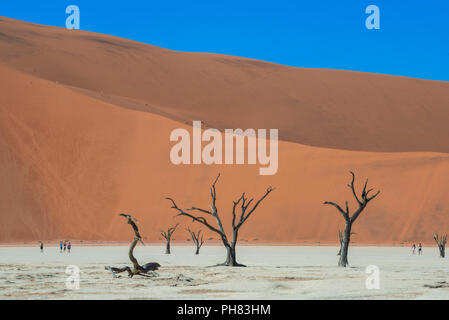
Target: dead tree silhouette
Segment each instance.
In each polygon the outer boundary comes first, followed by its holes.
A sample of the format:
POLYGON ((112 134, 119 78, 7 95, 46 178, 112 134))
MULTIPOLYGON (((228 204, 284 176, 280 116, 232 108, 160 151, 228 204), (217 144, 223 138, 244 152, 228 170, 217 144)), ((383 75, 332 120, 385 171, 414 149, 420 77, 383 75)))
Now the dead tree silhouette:
POLYGON ((139 240, 143 245, 143 242, 136 224, 137 220, 130 215, 122 213, 118 214, 124 217, 127 219, 127 223, 131 225, 135 234, 134 240, 131 242, 128 253, 129 258, 133 265, 132 269, 128 266, 122 268, 107 266, 106 265, 105 269, 110 271, 114 277, 118 277, 115 274, 127 271, 128 273, 128 277, 132 277, 136 275, 147 277, 158 275, 155 271, 161 266, 155 262, 151 262, 141 266, 136 259, 133 254, 134 249, 139 240))
POLYGON ((200 237, 201 231, 200 229, 197 233, 196 233, 190 230, 190 228, 185 229, 188 231, 191 236, 192 240, 196 247, 196 250, 195 255, 198 255, 201 247, 202 247, 203 243, 204 243, 203 236, 200 237))
POLYGON ((249 201, 243 192, 239 199, 233 201, 232 218, 232 240, 229 241, 223 226, 221 219, 218 214, 218 210, 216 206, 216 190, 215 186, 221 174, 219 174, 210 188, 211 202, 210 210, 199 208, 194 206, 185 210, 178 207, 174 200, 168 197, 166 199, 170 200, 172 204, 172 208, 179 212, 178 216, 185 216, 191 218, 194 222, 198 222, 202 224, 212 231, 219 235, 223 244, 227 251, 227 257, 225 262, 218 265, 227 266, 235 266, 244 267, 245 265, 238 263, 236 257, 236 247, 239 231, 242 226, 254 212, 260 204, 274 189, 273 187, 269 186, 263 196, 250 208, 250 206, 254 199, 252 197, 249 201), (211 225, 204 216, 196 216, 186 211, 196 211, 204 215, 213 217, 217 224, 217 228, 211 225), (236 210, 238 205, 240 205, 240 216, 237 218, 236 210))
POLYGON ((443 258, 445 257, 445 247, 447 236, 445 233, 440 239, 438 234, 433 233, 433 237, 437 244, 439 249, 440 257, 443 258))
POLYGON ((369 194, 373 189, 366 190, 368 181, 368 178, 366 181, 363 189, 360 198, 358 197, 354 187, 355 175, 351 170, 352 179, 348 186, 351 190, 354 197, 359 207, 350 215, 348 201, 345 202, 345 211, 337 204, 333 202, 327 201, 323 204, 335 206, 334 207, 341 213, 345 220, 345 227, 338 266, 342 267, 346 267, 348 265, 348 261, 347 257, 351 234, 352 225, 366 207, 368 203, 376 197, 380 192, 380 190, 372 196, 369 196, 369 194))
POLYGON ((166 250, 165 254, 171 254, 170 247, 171 238, 174 232, 175 232, 178 225, 178 223, 176 226, 168 228, 167 231, 161 231, 161 235, 166 239, 166 250))

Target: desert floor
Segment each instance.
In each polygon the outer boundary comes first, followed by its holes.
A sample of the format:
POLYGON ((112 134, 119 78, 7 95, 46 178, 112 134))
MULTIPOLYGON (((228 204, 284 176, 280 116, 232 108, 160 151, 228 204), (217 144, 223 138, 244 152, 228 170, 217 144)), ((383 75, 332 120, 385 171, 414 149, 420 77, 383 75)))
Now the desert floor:
POLYGON ((159 262, 162 266, 158 272, 159 276, 152 278, 135 277, 130 279, 124 274, 119 278, 115 278, 103 267, 107 265, 120 266, 129 264, 126 246, 94 246, 74 247, 71 253, 60 253, 57 247, 47 247, 42 254, 37 247, 0 247, 0 299, 449 299, 449 260, 439 258, 436 247, 424 247, 423 256, 412 255, 410 249, 405 247, 350 247, 350 268, 337 268, 337 248, 329 246, 304 247, 298 246, 242 246, 238 248, 239 262, 247 264, 248 268, 210 267, 214 264, 224 260, 225 252, 221 246, 204 246, 199 256, 194 256, 194 247, 174 244, 171 255, 164 255, 164 246, 158 245, 137 246, 135 254, 141 264, 153 261, 159 262), (70 265, 77 265, 80 270, 79 289, 66 289, 66 268, 70 265), (366 289, 366 280, 370 275, 365 272, 368 265, 377 265, 380 271, 380 289, 366 289))

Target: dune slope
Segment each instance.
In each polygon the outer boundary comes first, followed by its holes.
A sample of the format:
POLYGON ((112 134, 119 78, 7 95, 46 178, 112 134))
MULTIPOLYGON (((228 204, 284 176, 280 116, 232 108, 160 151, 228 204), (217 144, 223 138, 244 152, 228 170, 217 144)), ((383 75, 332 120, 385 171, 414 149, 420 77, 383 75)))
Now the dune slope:
POLYGON ((343 71, 296 68, 243 58, 213 54, 177 52, 107 35, 32 24, 6 18, 0 18, 0 61, 17 70, 45 79, 57 82, 94 97, 117 105, 159 114, 189 124, 194 120, 200 120, 215 128, 279 128, 281 139, 306 145, 349 150, 394 152, 405 151, 420 151, 449 152, 449 111, 449 83, 383 75, 343 71))
MULTIPOLYGON (((360 189, 364 178, 369 177, 371 186, 381 189, 381 195, 371 203, 354 226, 354 241, 361 243, 398 243, 406 241, 432 241, 431 232, 446 232, 449 227, 449 201, 446 195, 449 185, 449 140, 448 83, 355 72, 294 68, 248 59, 213 54, 181 53, 110 36, 37 25, 0 17, 0 184, 0 242, 67 238, 90 240, 130 240, 132 231, 117 214, 124 211, 137 217, 145 241, 159 240, 159 231, 178 222, 196 229, 201 227, 181 217, 176 218, 165 196, 173 196, 181 206, 209 207, 209 185, 220 171, 217 205, 228 229, 233 201, 243 192, 258 198, 270 184, 277 188, 241 229, 241 240, 284 242, 303 241, 336 242, 338 229, 343 227, 342 217, 335 209, 321 204, 326 200, 355 203, 348 188, 349 170, 357 172, 357 185, 360 189), (169 161, 170 133, 175 128, 191 129, 191 120, 202 120, 207 126, 218 128, 278 128, 282 140, 279 145, 279 170, 275 176, 259 176, 259 165, 205 165, 175 166, 169 161)), ((174 237, 178 240, 187 240, 188 234, 181 228, 174 237)), ((206 231, 206 238, 218 237, 206 231)))
MULTIPOLYGON (((139 220, 141 231, 147 241, 158 240, 160 230, 178 222, 198 230, 199 226, 181 217, 176 218, 165 196, 172 196, 184 207, 195 205, 207 208, 209 204, 209 186, 219 171, 221 178, 217 186, 218 197, 217 204, 227 229, 230 223, 232 203, 244 190, 249 196, 259 197, 270 184, 277 188, 248 221, 241 231, 241 240, 286 242, 297 241, 336 241, 338 228, 343 228, 342 218, 335 209, 322 204, 326 199, 342 203, 349 198, 352 209, 355 205, 347 186, 349 168, 358 173, 357 187, 361 187, 363 177, 370 177, 370 185, 383 190, 379 198, 373 201, 354 226, 354 242, 373 243, 431 240, 431 231, 442 232, 449 228, 449 202, 446 195, 449 185, 449 155, 442 153, 392 153, 349 151, 319 148, 281 141, 279 145, 279 172, 273 176, 259 176, 259 165, 211 166, 175 166, 169 160, 170 143, 168 134, 175 128, 192 128, 159 115, 120 107, 66 88, 63 84, 37 78, 6 67, 0 67, 0 116, 0 208, 2 219, 0 226, 0 241, 16 241, 67 238, 90 240, 129 240, 132 236, 131 230, 117 214, 123 211, 134 214, 139 220)), ((186 241, 188 235, 181 227, 175 238, 186 241)), ((206 239, 216 236, 206 231, 206 239)))

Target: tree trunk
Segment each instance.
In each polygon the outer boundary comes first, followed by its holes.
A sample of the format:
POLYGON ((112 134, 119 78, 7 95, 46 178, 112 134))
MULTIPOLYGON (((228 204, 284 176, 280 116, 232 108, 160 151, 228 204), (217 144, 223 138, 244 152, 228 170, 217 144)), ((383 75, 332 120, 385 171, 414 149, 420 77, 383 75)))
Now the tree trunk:
POLYGON ((233 246, 231 245, 226 247, 227 251, 227 256, 226 260, 224 264, 226 266, 244 266, 239 264, 238 264, 236 260, 236 254, 235 245, 233 246))
POLYGON ((171 253, 170 248, 170 242, 171 241, 167 240, 166 245, 166 250, 165 254, 170 254, 171 253))
POLYGON ((241 264, 239 264, 236 260, 236 246, 238 235, 238 229, 233 230, 233 239, 231 243, 224 243, 227 250, 227 256, 226 260, 223 265, 227 266, 240 267, 246 267, 245 265, 241 264))
POLYGON ((338 234, 339 238, 340 247, 338 252, 337 255, 338 256, 342 255, 341 254, 342 247, 343 241, 343 235, 341 231, 339 230, 338 234))
POLYGON ((440 257, 443 258, 445 257, 445 246, 447 238, 447 235, 445 234, 440 237, 442 238, 439 238, 438 234, 433 233, 433 237, 437 244, 439 249, 440 257))
MULTIPOLYGON (((133 252, 133 251, 136 246, 139 239, 136 236, 133 241, 130 245, 128 253, 130 261, 132 262, 133 266, 133 268, 132 273, 135 274, 138 272, 140 266, 138 263, 137 259, 134 257, 133 252)), ((128 270, 129 276, 132 276, 129 271, 128 270)))
POLYGON ((445 257, 445 246, 442 244, 438 244, 439 251, 440 253, 440 257, 443 258, 445 257))
POLYGON ((347 258, 350 240, 351 231, 352 223, 348 220, 345 225, 345 229, 343 237, 343 241, 341 245, 341 252, 339 261, 338 266, 341 267, 347 267, 348 263, 348 258, 347 258))
POLYGON ((197 246, 197 248, 195 254, 196 255, 200 254, 199 253, 200 247, 197 246))
POLYGON ((437 242, 438 246, 438 250, 440 251, 440 258, 444 258, 445 245, 442 243, 437 242))

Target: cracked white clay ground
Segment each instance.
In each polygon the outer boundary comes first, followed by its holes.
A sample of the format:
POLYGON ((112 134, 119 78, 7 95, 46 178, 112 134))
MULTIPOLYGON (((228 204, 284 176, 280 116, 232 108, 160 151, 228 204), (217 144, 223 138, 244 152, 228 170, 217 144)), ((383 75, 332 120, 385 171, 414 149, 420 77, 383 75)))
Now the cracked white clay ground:
POLYGON ((449 299, 449 260, 439 258, 437 247, 425 247, 423 256, 413 255, 408 247, 351 247, 349 255, 350 268, 337 268, 337 247, 325 246, 242 246, 237 249, 238 261, 249 267, 210 267, 225 260, 225 248, 218 246, 204 246, 198 256, 194 255, 195 247, 173 244, 171 255, 164 255, 164 245, 137 246, 135 253, 139 263, 158 262, 161 266, 157 277, 151 278, 134 277, 129 279, 125 273, 115 279, 104 267, 108 265, 119 266, 132 265, 127 257, 128 246, 94 246, 74 247, 71 253, 60 253, 57 247, 46 247, 42 255, 37 247, 0 247, 0 299, 449 299), (80 267, 80 288, 73 290, 66 289, 66 268, 69 264, 80 267), (367 265, 377 265, 380 270, 380 289, 367 289, 365 283, 368 276, 365 272, 367 265))

